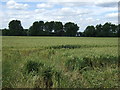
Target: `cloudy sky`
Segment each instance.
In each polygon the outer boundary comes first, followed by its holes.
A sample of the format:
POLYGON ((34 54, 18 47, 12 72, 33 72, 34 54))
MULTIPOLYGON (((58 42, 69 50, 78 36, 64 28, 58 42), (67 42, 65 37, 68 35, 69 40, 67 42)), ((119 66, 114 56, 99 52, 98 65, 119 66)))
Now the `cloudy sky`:
POLYGON ((15 20, 16 19, 21 21, 23 27, 25 28, 29 28, 35 20, 36 21, 41 21, 39 20, 48 21, 61 21, 64 23, 68 22, 72 22, 76 23, 80 27, 80 31, 82 31, 89 25, 103 24, 106 22, 110 22, 116 24, 118 23, 118 18, 117 20, 118 14, 118 1, 120 0, 3 0, 1 1, 0 2, 0 8, 1 6, 0 13, 0 24, 1 22, 0 28, 8 28, 8 24, 11 20, 15 20))

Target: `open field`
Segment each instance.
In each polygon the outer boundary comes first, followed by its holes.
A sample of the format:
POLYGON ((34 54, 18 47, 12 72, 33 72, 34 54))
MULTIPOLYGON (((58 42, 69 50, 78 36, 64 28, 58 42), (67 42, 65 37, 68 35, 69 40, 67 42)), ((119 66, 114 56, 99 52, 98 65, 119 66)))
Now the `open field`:
POLYGON ((117 65, 118 61, 118 38, 105 38, 83 37, 32 37, 8 36, 4 36, 3 39, 2 44, 3 42, 2 50, 3 48, 2 55, 2 70, 3 78, 2 76, 3 82, 3 88, 7 87, 14 88, 67 88, 115 88, 120 86, 118 80, 118 69, 117 65))

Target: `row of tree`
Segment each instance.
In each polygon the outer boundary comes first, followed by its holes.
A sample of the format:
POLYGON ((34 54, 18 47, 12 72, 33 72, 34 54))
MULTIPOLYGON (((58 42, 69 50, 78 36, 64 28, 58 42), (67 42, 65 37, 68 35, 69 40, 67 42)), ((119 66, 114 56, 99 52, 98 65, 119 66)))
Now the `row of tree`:
POLYGON ((92 26, 87 26, 87 27, 83 33, 81 33, 81 36, 94 37, 114 37, 119 35, 119 30, 120 32, 119 28, 120 24, 118 25, 113 24, 106 22, 108 23, 106 23, 103 25, 100 24, 95 26, 96 27, 92 26))
POLYGON ((111 24, 113 23, 108 23, 108 22, 103 25, 100 24, 95 26, 87 26, 87 28, 83 31, 85 32, 80 32, 78 31, 79 29, 78 25, 74 23, 70 22, 68 22, 63 25, 63 23, 59 21, 60 22, 56 21, 45 22, 41 21, 35 21, 32 26, 31 25, 29 29, 24 29, 21 24, 21 21, 17 20, 13 20, 9 22, 9 29, 2 29, 2 35, 5 36, 75 36, 92 37, 112 37, 119 36, 118 32, 119 33, 120 32, 119 28, 120 24, 119 25, 111 24))
POLYGON ((34 36, 76 36, 76 34, 79 29, 80 28, 76 25, 78 24, 75 24, 71 22, 64 23, 66 24, 64 25, 63 26, 62 22, 55 21, 45 22, 45 23, 42 21, 38 21, 34 22, 32 26, 31 25, 29 29, 23 29, 23 28, 20 21, 16 20, 14 20, 10 22, 8 27, 10 28, 8 29, 4 29, 2 30, 3 34, 3 35, 7 35, 10 36, 8 35, 15 36, 27 36, 25 35, 34 36))

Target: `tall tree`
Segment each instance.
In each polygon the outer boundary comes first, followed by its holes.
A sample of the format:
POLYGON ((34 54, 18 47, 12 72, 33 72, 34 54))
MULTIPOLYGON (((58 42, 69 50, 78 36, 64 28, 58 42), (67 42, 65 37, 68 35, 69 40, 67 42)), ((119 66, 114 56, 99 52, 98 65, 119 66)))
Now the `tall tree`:
POLYGON ((44 27, 44 28, 46 35, 51 35, 53 30, 54 30, 54 21, 49 21, 51 22, 45 22, 44 27))
POLYGON ((97 36, 102 36, 106 37, 111 36, 117 36, 117 26, 115 24, 107 23, 109 22, 105 23, 104 25, 98 24, 100 25, 96 25, 96 28, 97 36))
POLYGON ((96 36, 101 37, 99 36, 103 36, 103 32, 102 34, 103 30, 103 28, 101 24, 97 25, 96 25, 95 29, 96 27, 96 36))
POLYGON ((55 21, 54 24, 54 32, 57 33, 63 30, 63 26, 62 22, 59 22, 55 21))
POLYGON ((69 22, 64 25, 64 29, 66 33, 67 36, 76 36, 77 32, 79 29, 79 27, 77 26, 78 25, 71 22, 69 22))
POLYGON ((33 24, 29 29, 29 35, 35 36, 44 35, 44 29, 43 31, 44 27, 44 22, 42 21, 37 21, 33 23, 33 24))
POLYGON ((17 20, 13 20, 9 23, 9 27, 8 25, 10 31, 10 35, 15 35, 15 36, 19 35, 23 35, 24 31, 24 30, 21 24, 21 21, 17 20))
POLYGON ((97 36, 96 35, 96 31, 94 26, 87 26, 87 27, 84 32, 84 36, 93 37, 97 36))
POLYGON ((108 23, 108 22, 104 24, 103 27, 103 36, 107 37, 110 36, 111 36, 111 23, 108 23))

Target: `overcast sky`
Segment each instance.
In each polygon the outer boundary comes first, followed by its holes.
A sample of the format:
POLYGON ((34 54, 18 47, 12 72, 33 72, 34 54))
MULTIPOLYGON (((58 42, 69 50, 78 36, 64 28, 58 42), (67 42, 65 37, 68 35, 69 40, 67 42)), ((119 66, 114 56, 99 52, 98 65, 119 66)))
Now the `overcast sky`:
POLYGON ((103 24, 106 22, 110 22, 116 24, 118 23, 118 18, 117 20, 118 14, 118 1, 120 0, 85 0, 87 1, 81 0, 4 0, 0 1, 0 8, 1 6, 0 13, 0 20, 1 18, 0 24, 1 22, 0 28, 8 28, 8 23, 12 20, 16 20, 16 19, 21 21, 23 27, 25 28, 29 28, 35 20, 36 21, 41 21, 39 20, 48 21, 61 21, 64 23, 68 22, 72 22, 76 23, 80 27, 80 31, 82 31, 89 25, 103 24))

